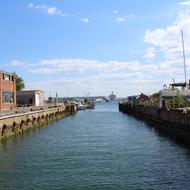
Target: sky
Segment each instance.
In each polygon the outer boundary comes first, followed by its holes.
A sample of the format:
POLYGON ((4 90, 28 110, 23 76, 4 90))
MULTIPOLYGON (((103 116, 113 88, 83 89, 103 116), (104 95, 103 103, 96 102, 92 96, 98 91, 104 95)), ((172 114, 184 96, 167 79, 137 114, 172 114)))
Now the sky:
POLYGON ((187 70, 187 79, 190 79, 190 0, 159 0, 155 1, 149 0, 43 0, 8 0, 0 2, 0 70, 15 72, 24 79, 26 85, 26 89, 43 89, 46 97, 55 95, 57 91, 59 97, 68 96, 86 96, 87 94, 91 96, 102 95, 108 96, 112 91, 119 97, 124 97, 139 94, 142 92, 149 95, 163 88, 164 84, 168 85, 174 80, 177 82, 184 82, 183 57, 183 53, 181 39, 181 30, 183 30, 187 70))

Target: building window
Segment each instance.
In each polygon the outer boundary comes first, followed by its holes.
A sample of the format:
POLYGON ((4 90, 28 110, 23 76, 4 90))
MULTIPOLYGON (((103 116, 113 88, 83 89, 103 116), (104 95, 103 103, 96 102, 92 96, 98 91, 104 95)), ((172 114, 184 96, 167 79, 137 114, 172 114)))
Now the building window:
POLYGON ((5 75, 4 79, 7 81, 10 81, 10 75, 6 74, 5 75))
POLYGON ((14 75, 6 74, 7 73, 2 73, 2 79, 8 81, 14 81, 14 75))
POLYGON ((3 92, 2 96, 3 94, 3 103, 13 103, 13 99, 14 101, 13 96, 13 92, 3 92))
POLYGON ((9 81, 13 81, 11 80, 13 79, 11 75, 3 73, 3 80, 9 81))

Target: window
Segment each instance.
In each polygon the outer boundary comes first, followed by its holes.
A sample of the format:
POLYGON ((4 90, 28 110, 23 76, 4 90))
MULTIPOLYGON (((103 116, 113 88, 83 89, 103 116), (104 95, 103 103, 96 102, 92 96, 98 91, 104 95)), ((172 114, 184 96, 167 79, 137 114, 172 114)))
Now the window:
POLYGON ((6 74, 7 73, 2 73, 2 79, 8 81, 14 81, 14 75, 6 74))
POLYGON ((10 75, 6 74, 5 75, 5 80, 10 81, 10 75))
POLYGON ((14 101, 13 96, 13 92, 3 92, 3 103, 13 103, 13 99, 14 101))

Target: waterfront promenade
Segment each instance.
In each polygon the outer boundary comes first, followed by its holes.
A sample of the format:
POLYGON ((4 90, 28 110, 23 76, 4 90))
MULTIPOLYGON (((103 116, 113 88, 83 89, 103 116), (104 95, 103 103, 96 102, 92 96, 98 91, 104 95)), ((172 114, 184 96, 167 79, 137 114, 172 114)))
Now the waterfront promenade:
POLYGON ((141 121, 118 111, 118 103, 101 103, 97 104, 94 110, 79 111, 75 114, 41 128, 35 128, 22 135, 15 136, 0 144, 0 189, 6 190, 10 189, 15 190, 35 189, 36 190, 57 190, 55 189, 74 190, 105 189, 113 190, 118 189, 122 190, 151 189, 187 189, 190 185, 190 157, 189 150, 162 135, 141 121))

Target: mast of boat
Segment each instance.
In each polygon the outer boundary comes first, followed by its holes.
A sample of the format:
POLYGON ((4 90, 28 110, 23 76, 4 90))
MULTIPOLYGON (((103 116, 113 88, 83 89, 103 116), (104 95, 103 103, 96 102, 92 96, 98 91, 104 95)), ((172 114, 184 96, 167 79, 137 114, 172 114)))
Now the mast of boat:
POLYGON ((186 80, 187 82, 186 77, 186 66, 185 53, 184 41, 183 34, 183 30, 181 30, 182 44, 183 50, 183 54, 184 66, 184 70, 185 84, 185 88, 186 86, 186 80))

